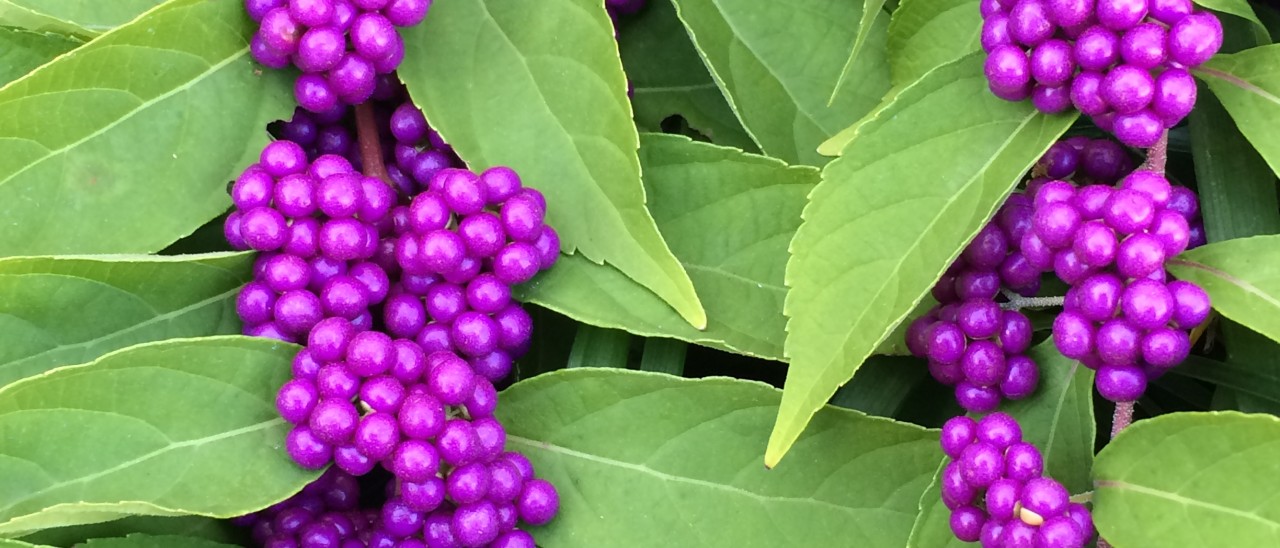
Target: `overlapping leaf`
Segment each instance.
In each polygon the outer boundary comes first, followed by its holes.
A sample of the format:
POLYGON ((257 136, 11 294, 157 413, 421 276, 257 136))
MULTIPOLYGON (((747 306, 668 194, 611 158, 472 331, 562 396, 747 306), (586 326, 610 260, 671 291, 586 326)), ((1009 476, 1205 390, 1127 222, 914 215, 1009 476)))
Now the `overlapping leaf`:
POLYGON ((905 85, 916 80, 932 69, 979 50, 982 24, 977 0, 904 0, 893 14, 888 27, 888 51, 894 85, 905 85))
POLYGON ((1232 546, 1270 546, 1280 537, 1280 477, 1276 468, 1280 458, 1280 420, 1271 415, 1248 415, 1232 412, 1211 413, 1176 413, 1135 422, 1098 454, 1094 467, 1093 518, 1101 536, 1116 546, 1171 546, 1188 544, 1232 546))
POLYGON ((787 267, 786 313, 790 318, 785 348, 791 360, 782 403, 766 456, 766 464, 775 465, 804 428, 810 417, 881 343, 924 296, 933 282, 992 214, 1034 161, 1073 122, 1073 116, 1045 116, 1026 103, 1010 103, 990 96, 981 69, 982 58, 975 54, 931 72, 924 80, 902 92, 893 103, 867 124, 841 157, 827 166, 804 212, 804 222, 790 245, 792 257, 787 267))
POLYGON ((788 241, 799 224, 805 197, 817 180, 817 170, 804 167, 788 167, 779 161, 670 135, 646 134, 642 136, 641 159, 653 215, 669 245, 691 277, 709 315, 706 331, 692 330, 654 296, 613 269, 573 256, 563 257, 558 265, 518 291, 522 298, 592 324, 622 329, 641 335, 671 337, 772 359, 780 359, 785 321, 780 312, 785 290, 781 285, 788 241))
POLYGON ((0 27, 0 88, 5 85, 58 56, 80 45, 80 41, 60 34, 31 31, 21 29, 0 27))
POLYGON ((744 126, 765 153, 793 164, 822 165, 827 160, 815 152, 818 145, 872 109, 888 89, 888 65, 883 47, 887 16, 879 14, 865 35, 866 47, 852 63, 836 96, 831 95, 858 35, 858 25, 863 13, 862 3, 839 0, 803 0, 785 3, 765 0, 735 1, 675 0, 676 8, 710 69, 744 126), (781 29, 805 29, 801 32, 785 32, 781 29))
POLYGON ((263 129, 268 121, 289 115, 292 101, 286 75, 275 70, 264 74, 251 63, 246 42, 252 30, 239 2, 174 0, 62 57, 0 90, 0 139, 5 151, 0 161, 0 256, 85 253, 137 253, 158 251, 227 209, 226 181, 256 157, 267 136, 263 129))
POLYGON ((576 369, 547 374, 505 390, 498 414, 508 429, 508 447, 530 456, 539 472, 559 487, 561 510, 555 522, 534 531, 542 545, 564 547, 689 545, 722 546, 827 546, 835 539, 852 546, 901 546, 907 538, 918 500, 936 466, 936 432, 831 407, 817 414, 812 432, 797 444, 795 461, 771 471, 761 468, 758 458, 779 395, 775 389, 758 383, 721 378, 687 380, 660 374, 611 369, 576 369))
POLYGON ((176 515, 193 514, 226 518, 257 510, 292 495, 319 474, 299 469, 282 450, 287 426, 274 409, 274 393, 289 375, 289 363, 297 347, 272 340, 232 336, 201 339, 178 339, 127 348, 82 366, 70 367, 8 385, 0 391, 0 499, 0 536, 19 536, 45 528, 109 521, 130 515, 176 515))
POLYGON ((1203 79, 1232 116, 1240 130, 1271 167, 1273 172, 1280 173, 1280 44, 1253 48, 1231 55, 1218 55, 1194 71, 1196 75, 1203 79))
POLYGON ((86 36, 94 36, 123 24, 161 3, 163 0, 114 0, 106 1, 84 0, 0 0, 0 25, 17 27, 41 31, 49 31, 86 36))
POLYGON ((671 0, 653 0, 633 18, 623 21, 619 35, 619 48, 628 81, 633 87, 632 106, 635 110, 635 120, 641 131, 661 131, 661 122, 673 115, 681 115, 692 128, 710 138, 713 142, 746 150, 759 150, 746 133, 706 68, 677 17, 671 0))
POLYGON ((1169 261, 1167 267, 1176 277, 1195 282, 1208 292, 1215 308, 1224 315, 1276 341, 1280 341, 1280 234, 1222 241, 1191 250, 1169 261))
POLYGON ((586 0, 456 0, 434 4, 427 22, 406 32, 406 59, 399 73, 420 108, 471 168, 479 170, 496 165, 508 165, 519 171, 525 183, 544 191, 550 204, 547 220, 558 230, 564 250, 581 254, 596 263, 607 262, 661 297, 695 328, 704 328, 708 319, 690 280, 662 239, 646 207, 637 154, 638 138, 625 92, 625 80, 603 3, 586 0))
POLYGON ((252 255, 241 253, 223 253, 206 255, 173 257, 123 256, 12 258, 0 260, 0 386, 61 365, 84 363, 116 349, 144 342, 173 338, 236 333, 240 326, 235 314, 235 298, 241 285, 250 277, 252 255))

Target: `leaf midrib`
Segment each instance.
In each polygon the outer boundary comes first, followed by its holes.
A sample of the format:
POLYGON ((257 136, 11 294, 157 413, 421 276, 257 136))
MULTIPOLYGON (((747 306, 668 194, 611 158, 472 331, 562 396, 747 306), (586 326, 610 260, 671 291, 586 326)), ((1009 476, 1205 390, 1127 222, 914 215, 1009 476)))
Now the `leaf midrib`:
POLYGON ((1201 270, 1243 290, 1248 294, 1259 299, 1273 307, 1280 308, 1280 301, 1249 282, 1224 271, 1206 264, 1186 259, 1175 258, 1170 260, 1169 264, 1184 266, 1193 269, 1201 270))
POLYGON ((1136 493, 1179 503, 1183 505, 1204 508, 1211 511, 1227 514, 1255 521, 1265 525, 1274 530, 1280 529, 1280 523, 1263 517, 1253 512, 1245 511, 1211 502, 1194 499, 1176 493, 1144 486, 1120 480, 1098 480, 1094 482, 1096 488, 1112 488, 1120 490, 1127 490, 1136 493))

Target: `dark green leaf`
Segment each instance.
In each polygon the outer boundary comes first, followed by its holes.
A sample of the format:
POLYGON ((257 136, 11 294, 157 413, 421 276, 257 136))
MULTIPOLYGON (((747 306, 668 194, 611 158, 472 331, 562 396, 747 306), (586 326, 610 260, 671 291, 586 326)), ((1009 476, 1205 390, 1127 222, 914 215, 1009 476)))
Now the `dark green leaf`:
POLYGON ((991 95, 981 71, 982 55, 974 54, 938 69, 897 96, 893 103, 865 125, 840 158, 827 165, 803 215, 805 221, 792 240, 786 276, 788 288, 785 312, 790 318, 785 349, 791 360, 782 403, 766 455, 767 465, 775 465, 803 430, 810 417, 910 313, 967 242, 977 232, 1043 151, 1070 126, 1075 116, 1045 116, 1028 104, 1006 102, 991 95))
POLYGON ((124 537, 112 538, 102 538, 90 539, 83 545, 87 548, 170 548, 174 547, 195 548, 232 548, 236 545, 217 542, 206 539, 174 535, 162 535, 132 534, 124 537))
POLYGON ((70 546, 82 543, 89 539, 98 538, 120 537, 135 533, 141 533, 151 535, 176 535, 184 537, 197 537, 217 542, 232 544, 245 540, 250 531, 233 525, 229 521, 197 516, 162 517, 146 516, 135 516, 102 523, 47 529, 22 538, 23 541, 56 546, 70 546))
POLYGON ((1232 359, 1224 362, 1193 355, 1172 371, 1176 374, 1208 382, 1280 404, 1280 372, 1272 368, 1260 368, 1254 363, 1232 359))
POLYGON ((1197 283, 1210 295, 1214 308, 1224 315, 1280 343, 1280 235, 1268 235, 1222 241, 1191 250, 1169 261, 1167 265, 1169 272, 1179 278, 1197 283))
POLYGON ((806 196, 817 179, 817 171, 807 167, 788 167, 780 161, 670 135, 646 134, 642 137, 641 158, 652 213, 672 249, 692 278, 708 312, 708 328, 704 331, 691 330, 653 295, 608 266, 595 265, 577 256, 563 257, 558 265, 518 291, 520 297, 590 324, 625 330, 638 335, 670 337, 770 359, 780 359, 785 321, 780 310, 786 290, 781 284, 788 241, 799 223, 806 196))
POLYGON ((1193 155, 1195 160, 1196 182, 1207 237, 1213 242, 1263 234, 1274 234, 1280 232, 1280 206, 1277 199, 1276 176, 1236 127, 1216 97, 1207 95, 1200 97, 1190 119, 1193 155))
POLYGON ((640 546, 822 546, 833 543, 852 546, 901 546, 907 538, 919 498, 936 466, 936 432, 835 408, 820 411, 809 434, 797 445, 795 461, 771 471, 761 467, 758 459, 779 393, 764 384, 721 378, 690 380, 659 374, 611 369, 576 369, 552 373, 519 384, 504 392, 498 414, 508 430, 508 448, 528 454, 539 472, 559 487, 561 512, 553 523, 534 531, 541 545, 563 547, 640 546))
MULTIPOLYGON (((1093 459, 1095 428, 1093 409, 1093 372, 1074 361, 1062 356, 1050 340, 1030 350, 1028 355, 1038 363, 1041 375, 1040 386, 1035 394, 1023 400, 1007 403, 1002 410, 1016 418, 1023 431, 1023 439, 1040 449, 1044 458, 1047 474, 1062 483, 1071 493, 1081 493, 1090 489, 1090 471, 1093 459)), ((969 546, 956 540, 949 526, 949 511, 941 500, 937 478, 921 500, 921 513, 917 520, 909 547, 930 548, 945 546, 969 546)))
POLYGON ((229 336, 201 339, 178 339, 136 346, 109 354, 83 366, 69 367, 14 383, 0 390, 0 480, 0 535, 19 536, 46 528, 107 521, 131 515, 173 516, 191 514, 225 518, 254 511, 289 497, 319 474, 299 469, 282 450, 288 426, 274 409, 274 393, 290 374, 289 364, 298 347, 271 340, 229 336))
POLYGON ((866 35, 867 46, 855 61, 834 100, 829 101, 858 33, 856 22, 862 18, 862 3, 839 0, 804 0, 788 2, 761 0, 732 2, 697 0, 674 0, 678 11, 708 66, 746 128, 765 153, 793 164, 822 165, 827 160, 815 151, 818 145, 871 110, 889 88, 886 54, 883 47, 888 15, 880 14, 866 35), (804 29, 800 32, 780 32, 780 29, 804 29))
POLYGON ((633 19, 624 19, 619 35, 619 48, 626 74, 634 90, 632 101, 636 122, 641 131, 659 132, 663 121, 671 115, 681 115, 690 126, 716 143, 751 151, 759 150, 744 130, 705 66, 676 15, 672 0, 653 0, 633 19))
POLYGON ((141 253, 158 251, 228 209, 227 181, 255 158, 266 141, 265 123, 286 116, 294 106, 287 73, 260 70, 250 61, 246 40, 253 31, 239 1, 174 0, 38 69, 30 75, 0 90, 0 139, 8 143, 0 161, 0 256, 89 253, 141 253))
POLYGON ((894 356, 871 356, 855 375, 852 381, 841 387, 831 399, 830 404, 860 411, 874 416, 894 417, 901 409, 909 394, 922 382, 933 382, 923 361, 912 357, 894 356))
POLYGON ((893 14, 888 29, 888 46, 893 85, 905 85, 916 80, 934 68, 979 50, 982 24, 977 0, 905 0, 893 14))
POLYGON ((1194 71, 1196 75, 1205 80, 1213 92, 1229 112, 1242 133, 1269 164, 1273 172, 1280 173, 1280 96, 1280 48, 1280 44, 1253 48, 1235 54, 1218 55, 1194 71))
POLYGON ((526 183, 546 193, 549 203, 548 222, 558 230, 565 252, 581 254, 596 264, 607 262, 662 298, 697 330, 706 327, 706 314, 689 278, 666 245, 647 209, 636 150, 639 142, 625 93, 625 80, 603 3, 590 0, 456 0, 435 3, 425 24, 405 30, 406 60, 398 73, 428 118, 473 170, 504 164, 518 170, 526 183))
POLYGON ((34 30, 93 36, 123 24, 161 3, 161 0, 0 0, 0 25, 21 27, 34 30))
POLYGON ((602 367, 627 368, 630 345, 632 336, 624 331, 593 326, 585 324, 579 324, 568 360, 567 367, 573 368, 582 367, 602 367))
POLYGON ((1280 459, 1280 419, 1269 415, 1248 415, 1232 412, 1210 413, 1177 413, 1134 422, 1097 455, 1094 466, 1093 516, 1101 536, 1116 546, 1178 546, 1187 544, 1225 546, 1273 546, 1280 535, 1280 478, 1273 470, 1280 459))
POLYGON ((663 373, 679 376, 683 375, 688 343, 680 340, 654 337, 645 339, 643 347, 640 369, 644 371, 663 373))
POLYGON ((30 31, 23 29, 0 27, 0 88, 56 57, 80 45, 80 41, 60 34, 30 31))
POLYGON ((170 338, 239 333, 240 324, 235 314, 235 299, 241 285, 250 278, 253 256, 245 252, 176 257, 124 256, 10 258, 0 260, 0 386, 66 364, 85 363, 113 350, 140 343, 170 338))

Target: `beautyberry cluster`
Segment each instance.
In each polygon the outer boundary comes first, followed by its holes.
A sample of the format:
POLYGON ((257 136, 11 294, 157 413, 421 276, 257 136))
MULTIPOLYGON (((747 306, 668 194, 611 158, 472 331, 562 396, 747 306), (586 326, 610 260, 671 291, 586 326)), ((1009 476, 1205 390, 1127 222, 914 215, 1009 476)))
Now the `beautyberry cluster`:
POLYGON ((1039 272, 1030 266, 1014 245, 1031 224, 1031 204, 1020 194, 1015 194, 1002 207, 994 220, 986 225, 935 285, 931 293, 940 304, 911 324, 907 334, 907 346, 914 355, 928 359, 930 373, 938 382, 955 387, 956 400, 964 408, 973 412, 990 412, 998 406, 1002 397, 1015 400, 1029 396, 1037 387, 1039 375, 1036 363, 1025 354, 1031 343, 1033 330, 1030 320, 1018 310, 1002 310, 999 300, 1002 286, 1027 295, 1034 295, 1039 287, 1039 272))
POLYGON ((1090 117, 1099 128, 1112 133, 1124 144, 1145 148, 1154 145, 1166 128, 1176 125, 1189 114, 1196 100, 1196 84, 1189 70, 1209 60, 1223 45, 1223 28, 1211 12, 1194 10, 1190 0, 985 0, 979 5, 984 22, 980 41, 988 55, 984 69, 992 93, 1006 100, 1020 101, 1030 97, 1034 106, 1042 112, 1057 113, 1073 106, 1090 117))
POLYGON ((1078 187, 1065 180, 1047 180, 1035 186, 1033 229, 1020 241, 1020 249, 1035 268, 1050 271, 1072 286, 1053 325, 1053 340, 1062 354, 1098 371, 1096 384, 1100 394, 1112 401, 1134 401, 1144 392, 1148 381, 1160 376, 1184 360, 1192 347, 1188 332, 1209 317, 1209 296, 1192 282, 1166 280, 1164 262, 1188 248, 1191 236, 1189 223, 1197 211, 1195 194, 1185 187, 1175 187, 1160 173, 1140 169, 1125 176, 1117 187, 1097 183, 1078 187))
POLYGON ((945 467, 940 478, 943 502, 951 510, 950 527, 961 541, 978 542, 985 548, 1081 548, 1095 535, 1092 520, 1087 507, 1070 501, 1068 491, 1055 480, 1043 476, 1044 462, 1041 453, 1032 445, 1023 441, 1021 428, 1013 418, 1003 413, 992 413, 978 421, 966 416, 953 417, 943 427, 940 440, 943 451, 951 460, 945 467))
POLYGON ((432 0, 245 0, 246 12, 260 27, 250 43, 250 51, 255 60, 267 67, 281 69, 294 64, 302 73, 295 82, 295 97, 301 107, 313 112, 326 112, 341 104, 355 105, 369 100, 374 92, 377 76, 393 73, 404 58, 404 43, 396 28, 413 26, 424 20, 432 0))

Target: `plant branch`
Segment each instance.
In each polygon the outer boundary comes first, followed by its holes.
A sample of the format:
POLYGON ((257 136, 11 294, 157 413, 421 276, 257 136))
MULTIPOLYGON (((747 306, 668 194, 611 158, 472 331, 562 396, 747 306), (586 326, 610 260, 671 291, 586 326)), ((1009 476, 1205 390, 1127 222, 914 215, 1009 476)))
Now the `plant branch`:
POLYGON ((1132 423, 1134 411, 1135 402, 1117 402, 1115 409, 1111 433, 1111 438, 1114 439, 1121 431, 1132 423))
POLYGON ((1168 131, 1163 132, 1158 140, 1148 151, 1146 160, 1140 169, 1142 170, 1153 171, 1162 174, 1164 173, 1167 161, 1168 131))
POLYGON ((366 102, 355 106, 356 129, 363 167, 364 175, 376 178, 395 189, 395 185, 391 180, 384 164, 381 143, 376 121, 371 103, 366 102))
POLYGON ((1025 308, 1042 308, 1063 306, 1065 300, 1065 296, 1043 297, 1024 297, 1006 289, 1001 291, 1009 301, 1001 304, 1001 308, 1005 310, 1019 310, 1025 308))

